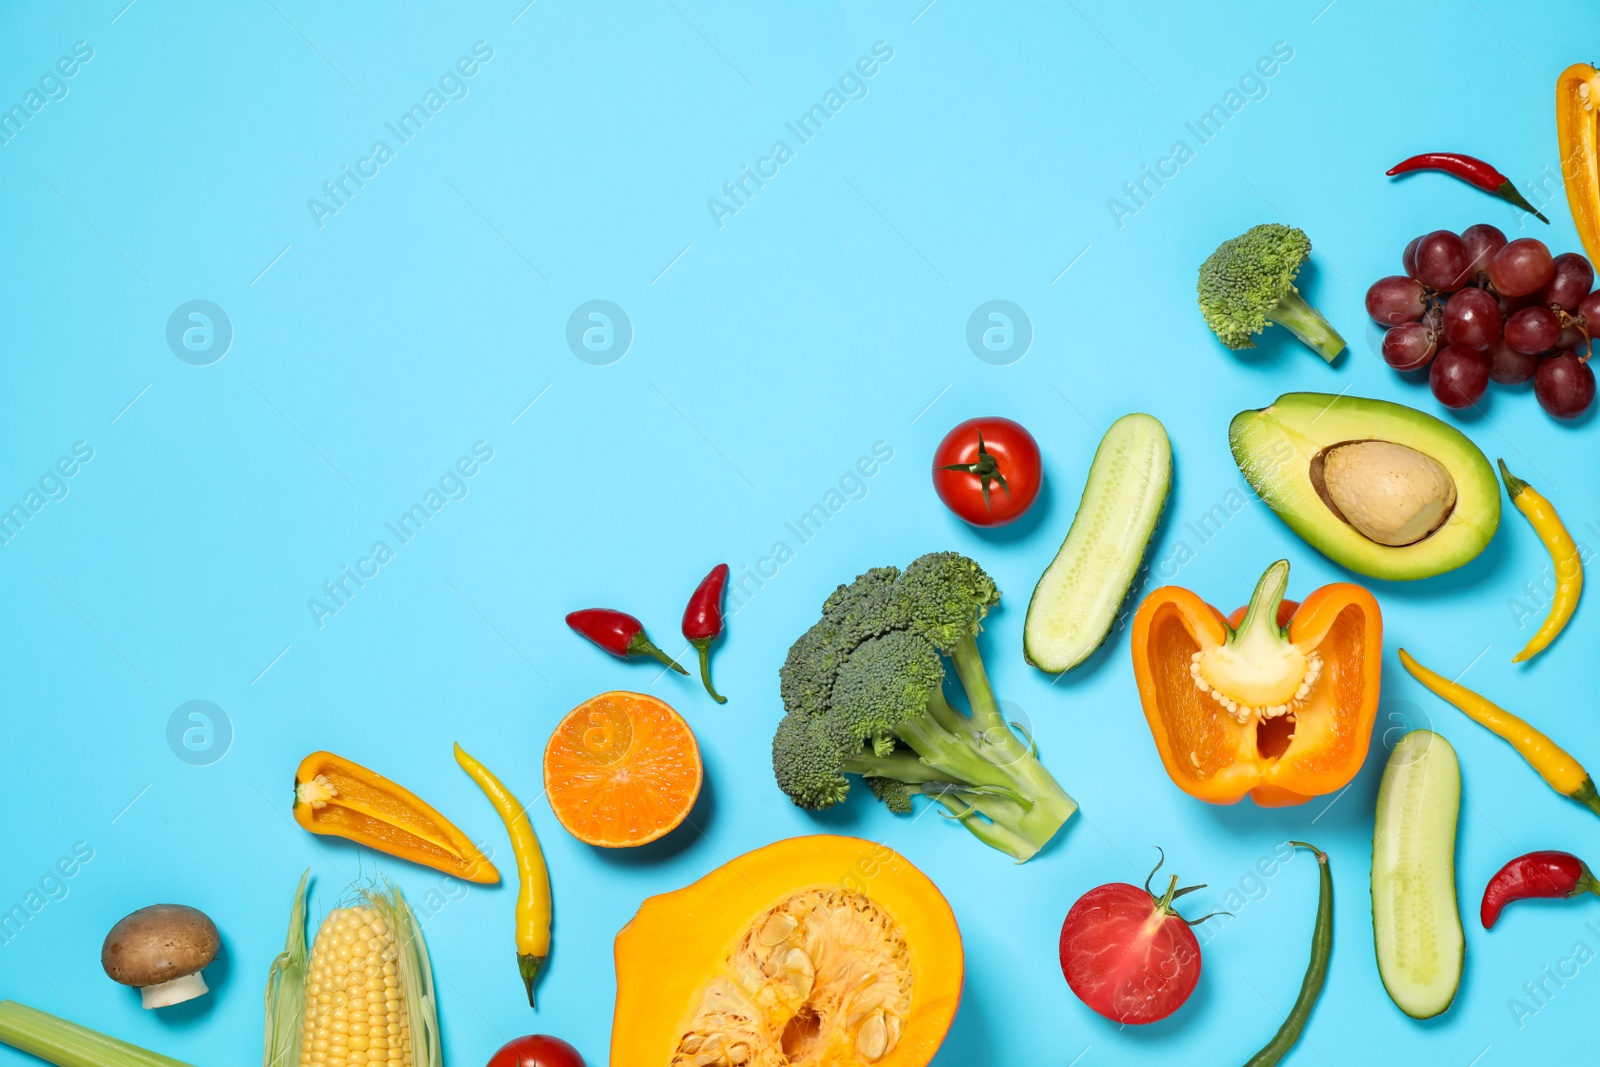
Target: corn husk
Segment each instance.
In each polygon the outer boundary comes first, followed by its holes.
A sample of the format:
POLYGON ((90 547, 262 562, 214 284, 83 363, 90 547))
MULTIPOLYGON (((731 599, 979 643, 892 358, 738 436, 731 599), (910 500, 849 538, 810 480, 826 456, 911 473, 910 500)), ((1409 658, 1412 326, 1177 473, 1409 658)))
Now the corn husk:
POLYGON ((271 964, 265 994, 264 1067, 297 1067, 302 1033, 304 989, 308 960, 306 933, 306 899, 309 874, 308 870, 302 875, 295 895, 285 949, 271 964))

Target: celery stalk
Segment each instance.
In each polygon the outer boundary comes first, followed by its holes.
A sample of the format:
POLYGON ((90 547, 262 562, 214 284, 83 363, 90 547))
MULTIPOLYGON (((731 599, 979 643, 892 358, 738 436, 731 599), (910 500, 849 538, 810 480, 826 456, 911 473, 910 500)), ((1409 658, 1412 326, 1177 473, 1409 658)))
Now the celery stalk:
POLYGON ((189 1067, 189 1065, 108 1036, 71 1022, 8 1000, 0 1000, 0 1041, 59 1067, 189 1067))

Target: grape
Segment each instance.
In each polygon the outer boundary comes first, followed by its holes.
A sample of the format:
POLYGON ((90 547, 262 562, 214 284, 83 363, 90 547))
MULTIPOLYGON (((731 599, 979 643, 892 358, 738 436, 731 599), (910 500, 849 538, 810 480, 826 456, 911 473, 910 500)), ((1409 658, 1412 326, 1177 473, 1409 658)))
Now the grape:
POLYGON ((1554 274, 1554 264, 1548 249, 1541 241, 1533 238, 1522 238, 1511 242, 1494 255, 1490 263, 1488 272, 1491 283, 1500 294, 1516 297, 1534 293, 1550 282, 1554 274))
POLYGON ((1539 356, 1521 353, 1512 348, 1503 340, 1497 340, 1485 350, 1490 362, 1489 377, 1499 384, 1518 384, 1532 379, 1540 362, 1539 356))
POLYGON ((1489 358, 1484 352, 1477 350, 1447 347, 1437 354, 1430 368, 1429 383, 1434 396, 1447 407, 1458 409, 1474 405, 1486 392, 1489 379, 1489 358))
POLYGON ((1427 309, 1426 290, 1420 282, 1405 276, 1389 276, 1379 280, 1370 287, 1366 295, 1366 308, 1373 319, 1382 325, 1394 326, 1419 320, 1427 309))
POLYGON ((1542 360, 1535 374, 1534 391, 1540 405, 1548 414, 1562 419, 1574 418, 1588 409, 1594 399, 1596 388, 1594 373, 1585 360, 1571 353, 1563 353, 1542 360))
POLYGON ((1467 250, 1461 239, 1449 230, 1436 230, 1420 238, 1415 251, 1415 277, 1425 285, 1444 292, 1453 292, 1468 281, 1470 261, 1467 250))
POLYGON ((1509 297, 1502 294, 1497 294, 1497 302, 1504 319, 1509 319, 1515 312, 1536 304, 1535 296, 1529 295, 1518 297, 1509 297))
POLYGON ((1411 240, 1404 249, 1402 257, 1402 263, 1405 274, 1416 279, 1416 250, 1423 238, 1419 236, 1411 240))
POLYGON ((1553 260, 1554 276, 1535 296, 1537 303, 1547 306, 1556 305, 1567 311, 1574 311, 1593 288, 1594 270, 1588 260, 1581 254, 1568 252, 1557 256, 1553 260))
POLYGON ((1503 321, 1496 298, 1482 289, 1467 287, 1453 294, 1445 305, 1442 324, 1442 333, 1447 344, 1453 347, 1483 349, 1500 335, 1503 321))
POLYGON ((1576 350, 1587 344, 1589 339, 1583 330, 1572 324, 1563 325, 1555 347, 1559 350, 1576 350))
POLYGON ((1588 295, 1580 302, 1576 313, 1583 326, 1591 333, 1600 332, 1600 290, 1588 295))
POLYGON ((1434 358, 1438 336, 1423 322, 1409 322, 1387 330, 1382 343, 1382 356, 1393 369, 1400 371, 1422 370, 1434 358))
POLYGON ((1529 355, 1537 355, 1553 349, 1559 340, 1562 328, 1558 315, 1551 308, 1534 306, 1522 309, 1506 320, 1504 327, 1504 341, 1512 350, 1529 355))
POLYGON ((1489 262, 1496 253, 1507 244, 1507 238, 1499 229, 1487 224, 1476 224, 1463 231, 1460 236, 1469 258, 1469 279, 1475 279, 1481 274, 1487 273, 1489 262))

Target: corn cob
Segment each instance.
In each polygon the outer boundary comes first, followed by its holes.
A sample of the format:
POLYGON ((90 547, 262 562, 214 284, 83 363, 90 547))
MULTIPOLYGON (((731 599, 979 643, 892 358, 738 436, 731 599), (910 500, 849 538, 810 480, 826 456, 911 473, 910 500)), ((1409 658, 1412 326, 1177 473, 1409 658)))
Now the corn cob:
POLYGON ((285 952, 274 962, 268 981, 265 1067, 437 1067, 441 1060, 431 969, 418 926, 398 887, 364 892, 359 901, 333 911, 324 920, 308 953, 304 937, 305 879, 301 881, 285 952))

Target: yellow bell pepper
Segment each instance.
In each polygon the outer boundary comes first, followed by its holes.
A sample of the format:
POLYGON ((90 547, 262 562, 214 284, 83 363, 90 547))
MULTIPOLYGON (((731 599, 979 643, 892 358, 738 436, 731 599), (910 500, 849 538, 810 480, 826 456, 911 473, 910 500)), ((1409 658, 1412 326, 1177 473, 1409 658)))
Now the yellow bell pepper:
POLYGON ((489 885, 499 881, 499 871, 465 833, 411 791, 365 767, 330 752, 320 751, 308 755, 296 770, 293 818, 310 833, 341 837, 392 856, 414 862, 470 882, 489 885))
POLYGON ((1600 142, 1600 84, 1600 71, 1587 63, 1576 63, 1561 73, 1556 85, 1556 116, 1563 180, 1576 229, 1591 260, 1600 259, 1600 142))

